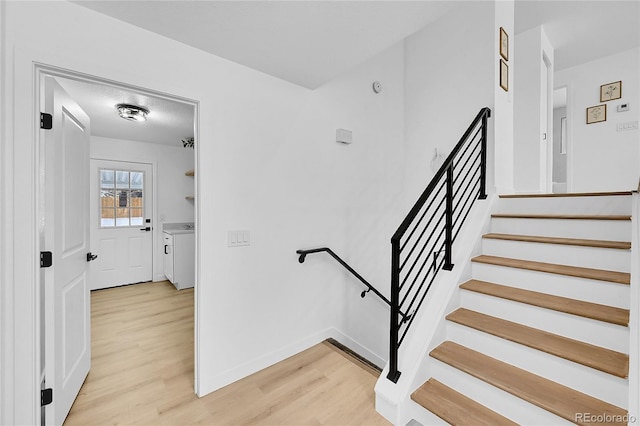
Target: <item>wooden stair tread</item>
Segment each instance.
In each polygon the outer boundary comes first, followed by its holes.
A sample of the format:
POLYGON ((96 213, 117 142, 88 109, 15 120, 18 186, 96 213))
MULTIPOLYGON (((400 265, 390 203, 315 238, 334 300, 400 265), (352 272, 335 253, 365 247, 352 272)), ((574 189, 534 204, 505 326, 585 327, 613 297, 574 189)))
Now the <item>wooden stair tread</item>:
POLYGON ((617 241, 595 240, 570 238, 548 237, 510 234, 492 233, 487 233, 482 238, 514 241, 565 245, 583 246, 587 247, 620 249, 622 250, 631 248, 631 242, 617 241))
MULTIPOLYGON (((576 413, 591 413, 591 415, 622 419, 627 414, 626 410, 575 390, 531 373, 452 342, 446 341, 431 351, 430 356, 524 400, 574 423, 582 424, 577 417, 576 413)), ((603 424, 617 424, 615 423, 599 423, 603 424)))
POLYGON ((622 272, 563 265, 502 257, 485 255, 473 257, 472 262, 482 263, 501 266, 550 273, 610 282, 622 284, 630 284, 630 274, 622 272))
POLYGON ((501 218, 524 219, 556 219, 579 220, 614 220, 625 221, 631 220, 631 215, 586 215, 564 214, 527 214, 529 213, 521 214, 496 213, 491 215, 492 218, 501 218))
POLYGON ((413 400, 451 425, 469 425, 471 424, 480 426, 503 425, 517 425, 517 424, 454 390, 434 379, 431 378, 410 395, 413 400))
POLYGON ((573 193, 558 193, 536 194, 506 194, 498 196, 501 198, 555 198, 576 197, 580 197, 607 196, 627 196, 632 195, 632 191, 617 191, 615 192, 595 192, 573 193))
POLYGON ((603 305, 557 296, 526 290, 501 285, 477 280, 469 280, 459 287, 463 289, 501 298, 570 314, 623 326, 627 326, 629 322, 629 311, 625 309, 603 305))
POLYGON ((541 330, 462 308, 460 308, 446 316, 447 320, 517 343, 590 367, 625 379, 628 375, 629 357, 625 354, 557 335, 541 330))

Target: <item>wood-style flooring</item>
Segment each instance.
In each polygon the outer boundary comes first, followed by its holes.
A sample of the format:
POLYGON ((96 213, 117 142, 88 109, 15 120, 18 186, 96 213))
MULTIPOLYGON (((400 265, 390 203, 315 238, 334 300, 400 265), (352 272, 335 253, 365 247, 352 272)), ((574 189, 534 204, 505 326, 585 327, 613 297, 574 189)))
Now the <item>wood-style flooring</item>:
POLYGON ((201 398, 195 395, 193 389, 193 289, 177 291, 169 281, 139 284, 92 292, 92 367, 64 425, 123 425, 132 424, 155 425, 382 425, 389 424, 374 409, 374 387, 378 373, 362 365, 327 342, 319 344, 273 366, 201 398))

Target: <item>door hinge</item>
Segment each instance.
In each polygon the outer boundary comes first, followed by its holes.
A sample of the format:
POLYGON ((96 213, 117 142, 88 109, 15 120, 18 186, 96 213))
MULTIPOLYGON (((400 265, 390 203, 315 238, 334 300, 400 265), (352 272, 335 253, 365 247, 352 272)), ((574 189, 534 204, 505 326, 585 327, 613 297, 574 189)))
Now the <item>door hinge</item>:
POLYGON ((43 129, 47 130, 52 129, 52 115, 47 113, 40 113, 40 128, 43 129))
POLYGON ((52 266, 52 252, 48 251, 43 251, 41 252, 40 253, 40 267, 44 268, 52 266))
POLYGON ((41 390, 41 406, 45 406, 51 404, 53 400, 53 392, 52 388, 46 388, 48 389, 41 390))

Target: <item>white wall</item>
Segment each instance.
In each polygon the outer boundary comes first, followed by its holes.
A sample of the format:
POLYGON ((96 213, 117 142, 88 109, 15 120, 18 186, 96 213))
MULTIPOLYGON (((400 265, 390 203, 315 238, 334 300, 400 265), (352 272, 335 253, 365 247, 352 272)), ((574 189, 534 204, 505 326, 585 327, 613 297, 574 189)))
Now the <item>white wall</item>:
POLYGON ((567 123, 569 136, 568 155, 568 182, 572 192, 629 190, 637 188, 640 175, 640 165, 638 139, 638 130, 617 132, 617 124, 638 120, 640 108, 639 83, 639 49, 635 48, 591 62, 556 72, 555 79, 556 86, 568 85, 567 123), (622 80, 622 99, 600 103, 600 85, 622 80), (607 122, 586 125, 586 108, 603 103, 607 105, 607 122), (629 103, 630 109, 626 112, 616 112, 616 106, 622 103, 629 103))
MULTIPOLYGON (((411 206, 425 188, 433 174, 430 165, 436 148, 446 156, 456 144, 480 109, 486 106, 493 108, 494 99, 496 55, 494 2, 480 1, 466 3, 427 27, 406 39, 405 50, 405 112, 406 160, 405 175, 407 190, 407 206, 411 206)), ((493 130, 493 123, 490 119, 489 126, 493 130)))
POLYGON ((153 257, 153 281, 165 280, 161 255, 163 246, 162 231, 162 223, 189 222, 194 222, 194 202, 186 200, 185 195, 194 195, 194 178, 185 176, 186 171, 194 168, 194 150, 190 148, 186 149, 182 147, 148 143, 92 136, 91 141, 90 154, 91 158, 121 161, 131 161, 152 164, 154 169, 154 209, 152 221, 154 238, 153 257))
POLYGON ((517 47, 514 52, 514 58, 516 65, 514 76, 515 90, 514 95, 514 166, 515 186, 516 192, 525 193, 537 193, 550 191, 552 134, 548 131, 552 124, 552 109, 548 108, 546 112, 547 128, 543 119, 543 91, 546 91, 547 99, 551 99, 554 82, 552 77, 548 82, 547 86, 543 87, 542 71, 545 67, 543 59, 545 54, 551 63, 551 78, 553 74, 553 49, 544 31, 543 26, 539 26, 516 35, 515 40, 517 47), (548 135, 548 141, 542 141, 542 135, 546 131, 548 135))
POLYGON ((329 244, 358 268, 380 263, 371 280, 381 279, 388 259, 385 247, 370 251, 375 258, 362 262, 352 252, 366 246, 365 235, 378 242, 387 239, 397 214, 386 207, 404 196, 395 183, 401 181, 403 122, 403 45, 393 47, 353 72, 312 92, 67 2, 3 2, 6 12, 5 64, 1 76, 7 92, 2 101, 7 116, 3 134, 3 159, 2 227, 14 231, 3 236, 3 285, 8 285, 7 299, 3 299, 3 377, 10 371, 14 380, 3 381, 2 424, 37 424, 39 384, 36 359, 38 278, 34 267, 37 263, 37 147, 34 142, 34 104, 33 62, 41 62, 198 101, 197 172, 196 214, 199 257, 197 321, 198 394, 202 395, 296 352, 341 328, 342 335, 364 333, 353 337, 376 354, 384 349, 376 339, 382 335, 388 318, 373 297, 353 302, 354 284, 331 261, 318 255, 298 265, 295 249, 329 244), (252 238, 250 247, 227 248, 227 230, 249 229, 252 238), (335 128, 354 130, 354 144, 346 147, 335 143, 335 128), (383 93, 375 96, 370 89, 373 77, 383 83, 383 93), (364 319, 353 321, 350 314, 364 309, 364 319), (12 340, 14 323, 20 329, 21 340, 12 340), (120 39, 136 39, 136 45, 121 44, 120 39), (49 48, 41 47, 46 38, 49 48), (387 214, 376 220, 377 213, 387 214))
POLYGON ((509 68, 509 90, 505 91, 499 86, 500 76, 500 69, 499 64, 501 58, 498 47, 494 51, 495 68, 494 76, 495 99, 492 117, 494 132, 494 142, 493 147, 489 144, 488 166, 494 170, 496 192, 500 194, 514 193, 514 111, 513 94, 515 90, 514 78, 515 68, 514 54, 516 41, 514 20, 515 0, 502 0, 495 3, 494 46, 499 46, 500 27, 504 28, 508 36, 509 43, 507 64, 509 68))
MULTIPOLYGON (((405 212, 413 205, 434 174, 431 163, 436 148, 446 156, 451 151, 481 108, 488 107, 492 109, 492 115, 488 122, 488 151, 487 190, 492 193, 496 184, 503 191, 513 191, 513 106, 510 96, 499 87, 499 29, 502 25, 512 37, 514 14, 513 2, 478 1, 466 3, 405 40, 405 212), (495 167, 491 158, 496 150, 500 150, 500 165, 495 167)), ((429 318, 448 305, 449 291, 459 283, 450 277, 465 272, 457 265, 453 273, 439 274, 430 291, 430 295, 400 349, 398 366, 402 374, 396 385, 386 379, 386 370, 376 384, 376 409, 394 424, 406 424, 410 418, 405 410, 408 404, 415 374, 424 359, 424 342, 434 330, 434 321, 421 323, 422 318, 429 318)), ((471 249, 474 245, 454 245, 454 256, 471 249)), ((466 260, 459 259, 458 265, 464 265, 466 260)), ((483 202, 476 207, 488 206, 483 202)), ((513 38, 509 47, 513 50, 513 38)))

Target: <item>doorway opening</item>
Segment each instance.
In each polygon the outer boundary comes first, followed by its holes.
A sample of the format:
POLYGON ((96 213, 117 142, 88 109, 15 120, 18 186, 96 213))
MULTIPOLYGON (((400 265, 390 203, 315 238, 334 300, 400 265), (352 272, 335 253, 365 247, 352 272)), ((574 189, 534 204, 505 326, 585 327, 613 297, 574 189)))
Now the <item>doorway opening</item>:
MULTIPOLYGON (((62 274, 59 265, 40 271, 40 294, 39 367, 41 389, 53 387, 56 394, 56 380, 66 383, 71 380, 63 374, 74 369, 78 363, 60 354, 63 344, 79 354, 86 354, 87 343, 67 338, 68 343, 59 344, 54 337, 55 327, 62 328, 62 333, 85 333, 89 323, 74 326, 73 318, 61 311, 75 303, 74 310, 84 311, 83 317, 90 317, 90 301, 89 290, 147 281, 163 281, 162 226, 177 223, 191 225, 197 242, 198 222, 196 199, 198 179, 194 175, 198 162, 198 102, 193 100, 58 68, 37 64, 35 83, 36 103, 42 112, 53 113, 59 109, 64 129, 56 144, 51 143, 55 130, 36 130, 40 162, 38 200, 41 221, 37 230, 41 247, 50 247, 52 240, 67 242, 68 250, 61 250, 63 257, 86 256, 86 263, 78 263, 82 268, 69 281, 73 286, 65 284, 59 289, 64 298, 56 298, 51 289, 62 274), (127 122, 119 116, 115 106, 120 103, 144 104, 150 111, 147 123, 127 122), (121 247, 126 247, 131 255, 118 260, 115 255, 123 250, 116 247, 114 238, 104 237, 108 242, 102 246, 91 239, 94 226, 96 232, 117 230, 132 234, 121 247), (96 278, 98 259, 117 268, 119 263, 132 273, 125 277, 99 284, 96 278), (77 231, 71 229, 54 238, 52 230, 60 220, 73 224, 80 218, 89 225, 77 231), (64 178, 67 166, 75 162, 78 166, 73 179, 59 179, 55 187, 48 178, 53 171, 64 178), (54 104, 50 87, 55 84, 72 102, 72 106, 54 104), (91 124, 86 124, 68 112, 85 111, 91 124), (72 136, 89 133, 88 143, 70 142, 72 136), (84 245, 72 245, 72 237, 83 236, 84 245), (150 132, 150 126, 136 128, 131 125, 154 123, 157 128, 150 132), (184 178, 179 184, 173 175, 184 178), (113 245, 111 253, 107 254, 109 244, 113 245)), ((56 406, 55 401, 41 411, 42 424, 61 424, 70 407, 56 406)), ((194 325, 193 389, 197 390, 198 364, 197 359, 198 331, 197 318, 192 314, 194 325)), ((194 272, 193 304, 197 307, 198 291, 194 272)), ((197 247, 194 247, 193 271, 197 270, 197 247)), ((64 399, 72 403, 77 393, 64 399)))
POLYGON ((540 134, 540 192, 549 194, 552 190, 552 170, 553 136, 552 129, 553 73, 553 65, 546 52, 543 52, 542 56, 540 76, 541 78, 541 100, 540 104, 541 108, 540 121, 541 119, 540 134))
POLYGON ((568 142, 568 124, 567 119, 568 89, 566 85, 555 89, 553 95, 553 158, 552 162, 553 172, 553 193, 565 193, 568 191, 567 184, 567 164, 568 142))

